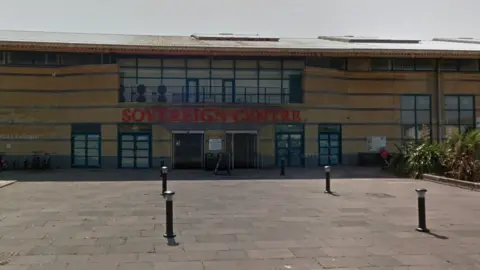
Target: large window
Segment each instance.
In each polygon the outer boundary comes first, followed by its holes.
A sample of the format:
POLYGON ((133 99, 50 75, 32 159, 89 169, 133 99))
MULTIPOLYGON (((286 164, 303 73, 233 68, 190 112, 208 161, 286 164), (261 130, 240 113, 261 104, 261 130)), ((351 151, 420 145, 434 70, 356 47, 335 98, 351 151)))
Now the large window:
POLYGON ((301 59, 254 59, 168 58, 147 58, 127 57, 118 59, 122 75, 122 87, 119 100, 126 102, 167 103, 262 103, 271 104, 302 103, 303 96, 301 82, 298 78, 305 66, 305 61, 301 59))
POLYGON ((464 132, 475 127, 476 118, 475 113, 475 99, 473 95, 447 95, 444 97, 445 117, 446 136, 455 132, 464 132))
POLYGON ((422 135, 427 135, 431 138, 431 97, 428 95, 405 95, 401 97, 401 104, 400 108, 401 112, 401 119, 402 139, 411 140, 417 140, 421 139, 422 135))
POLYGON ((395 59, 383 58, 371 58, 371 70, 374 71, 420 71, 418 72, 427 71, 435 71, 435 60, 431 59, 422 59, 400 58, 395 59))

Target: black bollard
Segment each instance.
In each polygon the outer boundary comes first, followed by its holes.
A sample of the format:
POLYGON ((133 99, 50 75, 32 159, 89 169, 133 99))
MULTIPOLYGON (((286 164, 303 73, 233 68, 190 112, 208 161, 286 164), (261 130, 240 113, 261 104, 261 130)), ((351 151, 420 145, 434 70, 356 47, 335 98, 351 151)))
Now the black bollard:
POLYGON ((280 166, 281 164, 281 169, 280 174, 281 176, 285 176, 285 159, 283 158, 282 157, 281 162, 280 166))
POLYGON ((330 181, 330 170, 331 172, 330 166, 326 166, 324 167, 325 173, 325 191, 323 192, 330 194, 331 194, 330 181))
POLYGON ((176 237, 175 233, 173 231, 173 196, 175 192, 167 190, 164 194, 166 201, 166 231, 164 235, 165 238, 172 238, 176 237))
POLYGON ((426 225, 426 214, 425 199, 425 195, 427 191, 426 189, 416 189, 415 191, 417 192, 418 198, 418 219, 419 219, 418 223, 418 227, 416 230, 420 232, 429 232, 426 225))
POLYGON ((162 166, 161 170, 162 178, 162 194, 164 194, 167 190, 167 180, 168 168, 166 166, 162 166))

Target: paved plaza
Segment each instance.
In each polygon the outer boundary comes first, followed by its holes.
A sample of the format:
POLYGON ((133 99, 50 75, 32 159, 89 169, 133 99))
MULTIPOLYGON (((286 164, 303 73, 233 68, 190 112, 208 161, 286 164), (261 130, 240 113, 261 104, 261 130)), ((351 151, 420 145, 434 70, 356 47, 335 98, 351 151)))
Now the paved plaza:
POLYGON ((221 177, 208 180, 205 174, 197 180, 181 180, 181 172, 177 176, 177 180, 169 182, 169 189, 176 191, 174 199, 176 242, 168 244, 162 235, 165 231, 165 202, 162 196, 160 182, 140 174, 138 181, 113 181, 115 172, 119 180, 133 180, 134 171, 86 172, 75 179, 75 170, 50 173, 43 172, 37 177, 43 181, 25 181, 34 174, 11 173, 1 174, 3 178, 19 178, 18 182, 0 189, 0 270, 62 269, 89 270, 251 270, 378 269, 426 269, 443 270, 480 269, 480 193, 423 181, 376 177, 334 178, 332 184, 333 195, 323 194, 324 182, 321 174, 318 179, 275 179, 261 180, 221 177), (427 187, 427 224, 432 234, 416 233, 417 217, 417 199, 414 188, 427 187), (103 174, 110 181, 88 181, 89 175, 96 180, 103 174))

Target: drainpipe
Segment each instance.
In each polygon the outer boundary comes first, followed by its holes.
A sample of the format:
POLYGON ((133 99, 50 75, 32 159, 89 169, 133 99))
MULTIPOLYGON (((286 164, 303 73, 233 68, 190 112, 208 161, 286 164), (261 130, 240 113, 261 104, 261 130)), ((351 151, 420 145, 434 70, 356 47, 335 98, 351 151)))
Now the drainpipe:
POLYGON ((437 141, 440 142, 443 140, 443 129, 442 131, 443 123, 443 108, 442 99, 443 93, 441 90, 441 82, 440 63, 441 59, 436 59, 435 62, 435 89, 437 105, 436 115, 437 121, 437 141))

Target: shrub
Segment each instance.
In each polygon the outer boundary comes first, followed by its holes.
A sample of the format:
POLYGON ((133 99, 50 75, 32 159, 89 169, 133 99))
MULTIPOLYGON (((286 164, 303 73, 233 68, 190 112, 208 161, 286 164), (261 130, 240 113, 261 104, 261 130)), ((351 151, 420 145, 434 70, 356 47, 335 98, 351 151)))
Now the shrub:
POLYGON ((466 133, 456 133, 447 138, 443 143, 443 149, 441 157, 441 162, 445 169, 446 170, 445 175, 456 179, 469 181, 480 182, 480 163, 478 159, 478 155, 480 151, 480 130, 472 130, 466 133))

